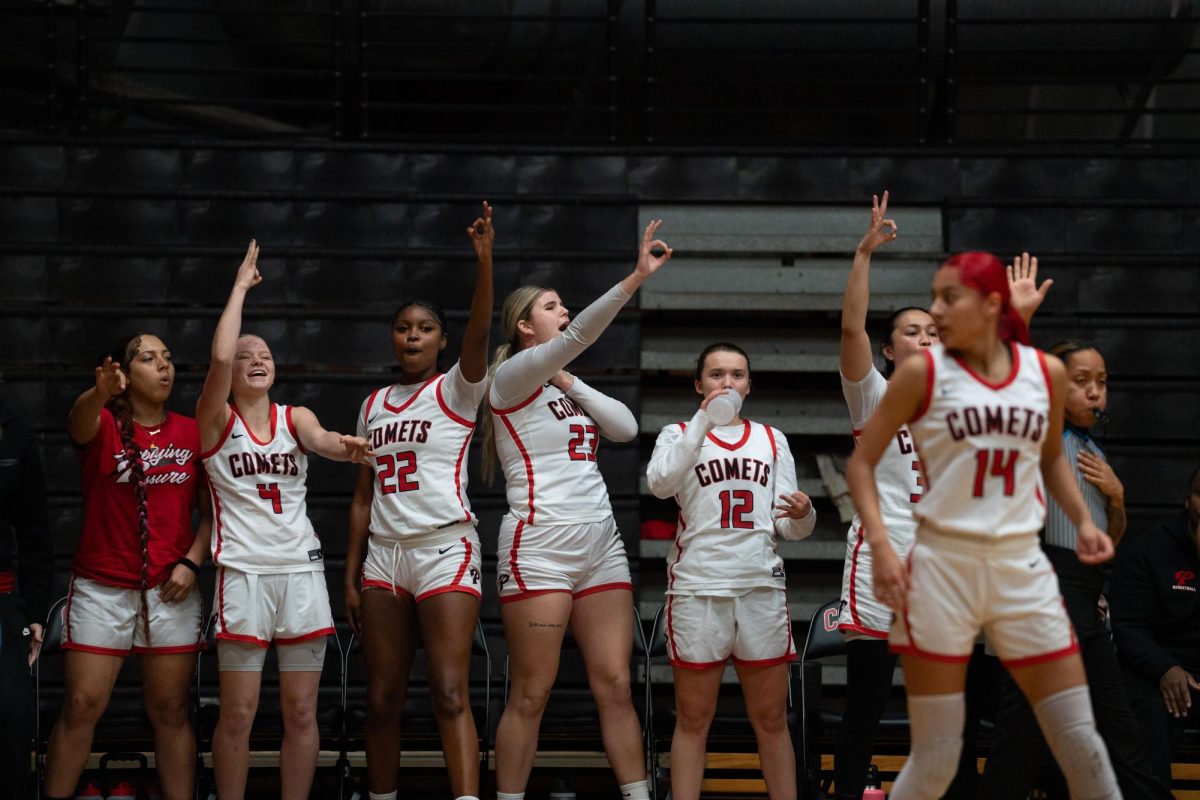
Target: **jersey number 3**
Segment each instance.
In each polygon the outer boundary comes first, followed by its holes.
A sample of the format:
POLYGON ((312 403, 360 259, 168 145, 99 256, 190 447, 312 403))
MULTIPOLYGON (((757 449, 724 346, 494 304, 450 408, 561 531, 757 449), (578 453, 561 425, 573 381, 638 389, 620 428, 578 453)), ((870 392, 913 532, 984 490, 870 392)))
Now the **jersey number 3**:
POLYGON ((388 494, 418 490, 420 486, 419 481, 410 480, 417 468, 416 452, 406 451, 390 455, 377 456, 377 473, 381 494, 388 494))
POLYGON ((996 449, 979 449, 976 454, 976 466, 973 490, 973 497, 981 499, 984 495, 984 483, 989 471, 991 476, 1003 478, 1003 493, 1005 497, 1013 497, 1015 486, 1015 467, 1018 456, 1018 451, 1013 449, 1008 450, 996 449))

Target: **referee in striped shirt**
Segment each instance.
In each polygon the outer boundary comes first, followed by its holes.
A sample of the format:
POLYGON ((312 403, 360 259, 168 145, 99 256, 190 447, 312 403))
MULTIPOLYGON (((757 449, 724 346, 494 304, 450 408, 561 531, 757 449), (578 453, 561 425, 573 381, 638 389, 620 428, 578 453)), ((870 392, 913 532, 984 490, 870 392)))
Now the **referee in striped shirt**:
MULTIPOLYGON (((1109 633, 1097 609, 1104 578, 1100 567, 1081 564, 1076 555, 1076 530, 1058 503, 1049 497, 1042 546, 1057 572, 1062 596, 1076 633, 1085 668, 1098 731, 1104 740, 1123 795, 1128 798, 1172 798, 1171 792, 1151 770, 1146 757, 1141 729, 1134 718, 1109 633)), ((1071 339, 1049 349, 1064 362, 1068 376, 1062 450, 1071 466, 1092 518, 1117 544, 1125 531, 1124 488, 1090 433, 1091 426, 1104 416, 1107 400, 1107 375, 1103 357, 1093 345, 1071 339)), ((995 741, 984 772, 980 800, 1024 800, 1035 786, 1040 766, 1050 755, 1032 710, 1011 678, 1005 673, 996 725, 995 741)), ((1050 787, 1045 787, 1053 798, 1060 795, 1050 787)), ((1064 784, 1060 796, 1067 797, 1064 784)))

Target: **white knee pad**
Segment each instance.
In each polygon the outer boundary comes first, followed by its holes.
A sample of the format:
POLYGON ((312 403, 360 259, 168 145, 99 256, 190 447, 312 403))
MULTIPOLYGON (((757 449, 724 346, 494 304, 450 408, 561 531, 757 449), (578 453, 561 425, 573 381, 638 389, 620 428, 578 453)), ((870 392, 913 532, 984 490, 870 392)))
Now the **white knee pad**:
POLYGON ((1106 746, 1096 730, 1089 694, 1085 684, 1058 692, 1044 699, 1033 708, 1045 738, 1058 764, 1067 780, 1071 797, 1075 800, 1120 800, 1121 796, 1110 761, 1106 746))
POLYGON ((890 800, 925 800, 942 796, 956 774, 962 747, 962 735, 965 717, 965 701, 962 693, 908 697, 908 706, 912 744, 908 759, 893 788, 890 800))

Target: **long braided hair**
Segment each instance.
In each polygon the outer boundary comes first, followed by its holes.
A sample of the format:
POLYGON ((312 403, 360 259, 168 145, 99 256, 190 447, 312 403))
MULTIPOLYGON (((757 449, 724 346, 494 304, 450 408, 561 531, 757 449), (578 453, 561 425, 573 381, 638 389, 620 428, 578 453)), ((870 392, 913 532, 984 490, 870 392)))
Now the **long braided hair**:
MULTIPOLYGON (((110 398, 106 404, 118 425, 124 458, 129 470, 130 481, 134 488, 142 558, 140 585, 140 598, 142 622, 147 645, 151 643, 147 594, 149 578, 149 533, 147 490, 147 482, 141 449, 135 441, 134 422, 128 386, 125 391, 110 398)), ((120 339, 107 355, 120 365, 128 377, 129 363, 139 350, 143 334, 133 334, 120 339)))

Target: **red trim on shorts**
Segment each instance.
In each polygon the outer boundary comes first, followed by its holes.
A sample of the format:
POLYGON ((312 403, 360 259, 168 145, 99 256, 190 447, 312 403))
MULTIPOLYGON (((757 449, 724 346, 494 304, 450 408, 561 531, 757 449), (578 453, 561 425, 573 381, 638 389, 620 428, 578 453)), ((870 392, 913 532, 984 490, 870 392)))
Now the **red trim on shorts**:
POLYGON ((69 585, 67 599, 62 614, 64 647, 71 640, 70 619, 70 612, 75 591, 75 583, 77 579, 76 575, 72 574, 69 585))
MULTIPOLYGON (((909 420, 909 424, 917 421, 928 411, 933 397, 933 393, 935 373, 935 361, 931 352, 927 349, 923 349, 921 353, 925 357, 927 366, 927 372, 925 382, 925 390, 922 402, 915 415, 909 420)), ((856 443, 861 430, 854 433, 856 443)))
POLYGON ((206 644, 203 642, 198 642, 194 644, 160 647, 155 647, 133 646, 132 652, 140 654, 157 655, 180 654, 188 654, 200 652, 206 649, 206 644))
POLYGON ((130 649, 118 649, 93 646, 64 641, 61 645, 61 649, 66 650, 71 650, 109 656, 125 657, 129 655, 131 651, 130 649))
POLYGON ((528 523, 533 524, 535 516, 534 495, 534 470, 532 460, 514 428, 506 416, 501 415, 499 418, 515 443, 523 459, 525 465, 527 482, 527 491, 528 523))
POLYGON ((260 441, 254 434, 250 427, 240 413, 236 405, 231 403, 230 406, 233 414, 236 414, 241 421, 249 437, 255 443, 261 446, 266 446, 272 443, 275 437, 278 419, 277 404, 272 404, 269 412, 270 434, 267 441, 260 441))
POLYGON ((201 460, 205 460, 211 457, 219 451, 227 439, 233 428, 235 421, 235 414, 231 411, 224 428, 219 438, 213 447, 209 450, 203 451, 199 454, 201 460))
POLYGON ((509 408, 501 409, 496 408, 489 402, 489 407, 496 415, 508 415, 525 407, 534 401, 543 391, 545 387, 543 386, 537 389, 530 397, 518 404, 509 408))
POLYGON ((360 591, 373 590, 386 590, 395 594, 407 597, 412 599, 413 595, 408 591, 389 582, 372 579, 362 579, 360 591))
POLYGON ((441 389, 443 381, 439 381, 435 387, 435 396, 438 404, 444 413, 452 420, 468 428, 472 429, 476 426, 474 421, 465 419, 452 411, 445 402, 442 395, 441 389))
POLYGON ((256 645, 264 649, 270 647, 270 642, 257 637, 246 635, 230 633, 223 631, 215 635, 216 640, 224 640, 256 645))
POLYGON ((671 666, 675 668, 700 671, 719 667, 723 667, 728 659, 711 662, 690 662, 669 658, 668 660, 671 666))
POLYGON ((1009 669, 1040 664, 1060 659, 1075 654, 1079 652, 1078 642, 1073 640, 1068 647, 1059 650, 1028 657, 1011 660, 1007 660, 1001 659, 1002 665, 1009 669))
POLYGON ((911 645, 906 646, 889 644, 889 652, 902 655, 914 655, 928 660, 945 663, 965 663, 969 661, 971 653, 963 655, 953 655, 933 653, 923 650, 911 645))
POLYGON ((285 421, 288 430, 296 442, 301 452, 306 455, 309 453, 308 449, 304 446, 295 428, 292 417, 292 406, 285 406, 285 421))
POLYGON ((615 582, 613 583, 601 584, 581 590, 572 594, 573 599, 578 599, 589 595, 607 591, 620 590, 624 590, 633 591, 633 585, 629 582, 615 582))
POLYGON ((432 590, 417 596, 415 602, 421 602, 431 597, 442 594, 453 592, 463 593, 471 595, 479 599, 483 599, 480 591, 469 586, 461 584, 457 584, 432 590))
POLYGON ((678 658, 678 648, 675 642, 672 619, 672 610, 674 595, 667 594, 666 606, 667 642, 669 649, 675 655, 668 657, 671 663, 679 662, 681 665, 686 663, 678 658))
POLYGON ((1053 401, 1053 385, 1052 381, 1045 358, 1045 353, 1039 349, 1035 349, 1043 377, 1045 381, 1051 405, 1053 401))
POLYGON ((786 655, 770 659, 754 660, 743 660, 732 655, 733 662, 739 666, 754 668, 763 668, 793 662, 797 660, 797 654, 794 652, 790 652, 786 655))
POLYGON ((458 585, 464 576, 469 566, 472 552, 472 544, 468 538, 464 536, 460 540, 464 545, 464 554, 462 562, 454 578, 450 585, 458 585))
POLYGON ((859 554, 865 542, 865 536, 863 526, 860 519, 858 526, 857 533, 858 540, 852 552, 851 572, 849 580, 848 605, 854 625, 853 629, 858 629, 861 621, 857 609, 856 575, 857 571, 859 554))
POLYGON ((302 636, 287 638, 276 638, 273 640, 276 645, 288 645, 301 643, 307 641, 324 636, 328 636, 335 633, 335 627, 329 626, 322 629, 301 635, 302 636))
POLYGON ((517 594, 513 594, 500 597, 500 603, 503 604, 525 600, 533 597, 550 593, 570 593, 570 589, 553 588, 555 589, 548 589, 525 591, 517 594))
POLYGON ((764 425, 764 429, 770 442, 772 453, 773 461, 777 461, 778 458, 776 441, 771 427, 764 425))
POLYGON ((388 387, 384 395, 382 404, 385 409, 396 414, 402 412, 410 406, 424 390, 434 381, 442 375, 439 373, 430 378, 418 388, 416 392, 406 401, 401 406, 397 407, 390 404, 388 398, 391 390, 396 384, 388 387))
POLYGON ((727 443, 717 437, 715 437, 711 431, 707 434, 707 438, 715 444, 724 449, 731 451, 739 449, 748 441, 751 431, 751 422, 747 419, 743 419, 743 432, 741 438, 736 442, 732 444, 727 443))
POLYGON ((890 632, 877 630, 856 624, 843 623, 839 623, 837 627, 838 631, 853 631, 869 637, 881 639, 887 639, 890 632))
POLYGON ((527 593, 528 590, 520 574, 517 562, 517 557, 521 534, 525 525, 524 520, 518 520, 514 535, 513 545, 511 549, 509 563, 515 583, 522 594, 527 593))
POLYGON ((372 392, 368 398, 363 410, 363 422, 364 426, 369 425, 370 410, 378 394, 386 388, 391 388, 389 387, 383 387, 372 392))
POLYGON ((949 353, 964 371, 982 385, 995 391, 1005 388, 1015 380, 1019 372, 1020 363, 1019 350, 1015 341, 1009 342, 1012 360, 1010 374, 999 383, 994 383, 979 375, 965 360, 955 353, 949 353))

